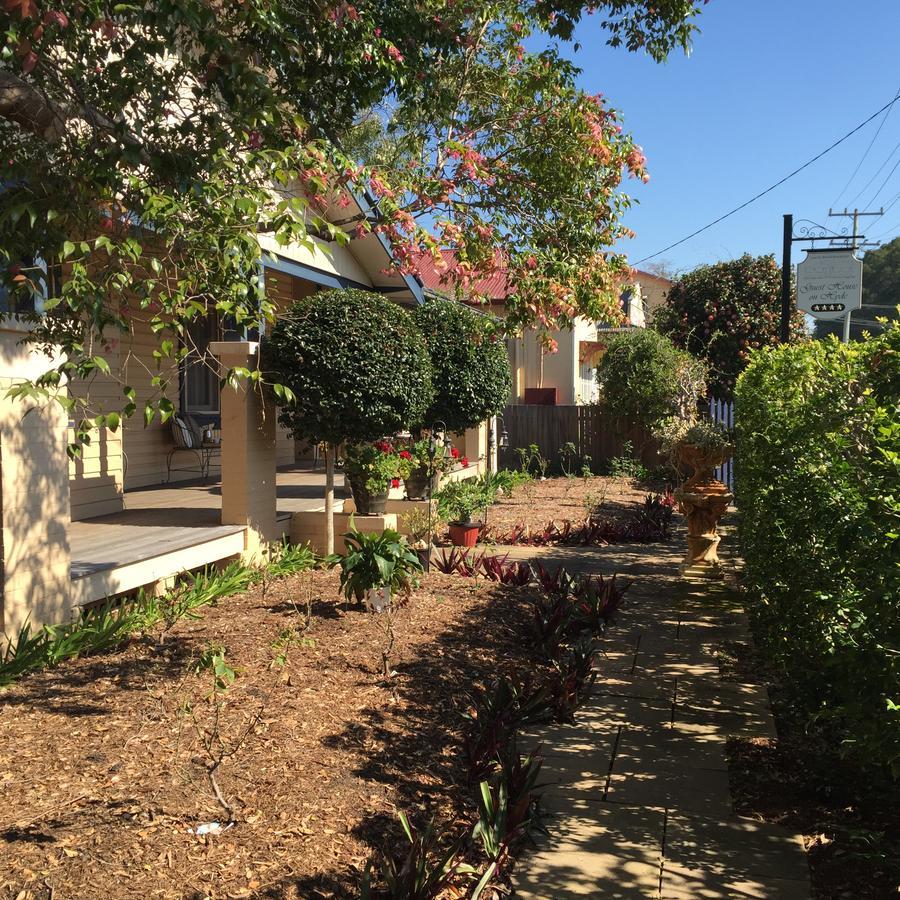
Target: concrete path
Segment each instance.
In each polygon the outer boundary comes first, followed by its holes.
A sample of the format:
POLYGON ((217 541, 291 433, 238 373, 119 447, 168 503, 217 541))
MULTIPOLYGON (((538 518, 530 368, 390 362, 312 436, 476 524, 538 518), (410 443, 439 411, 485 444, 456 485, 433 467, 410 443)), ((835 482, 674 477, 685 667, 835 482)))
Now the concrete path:
POLYGON ((570 572, 619 572, 634 579, 626 608, 605 637, 595 692, 574 725, 544 727, 521 736, 520 749, 526 753, 539 743, 545 755, 543 774, 547 835, 538 837, 538 849, 519 860, 513 879, 520 900, 565 900, 578 897, 713 900, 720 898, 777 898, 805 900, 810 897, 808 869, 800 838, 777 827, 733 815, 724 745, 728 736, 771 737, 775 732, 765 687, 721 680, 715 650, 722 641, 749 641, 747 621, 736 594, 717 582, 684 582, 677 573, 681 544, 677 535, 669 545, 577 550, 508 548, 511 556, 538 558, 553 566, 563 562, 570 572))

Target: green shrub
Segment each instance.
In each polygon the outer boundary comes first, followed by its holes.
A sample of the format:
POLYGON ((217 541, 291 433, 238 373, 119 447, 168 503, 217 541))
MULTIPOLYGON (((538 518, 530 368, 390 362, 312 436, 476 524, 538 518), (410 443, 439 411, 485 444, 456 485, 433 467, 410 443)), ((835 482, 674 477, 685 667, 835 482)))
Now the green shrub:
MULTIPOLYGON (((656 311, 653 326, 680 346, 706 362, 709 368, 709 382, 715 397, 731 397, 737 376, 744 368, 754 349, 775 345, 780 342, 781 286, 781 267, 771 255, 755 257, 745 254, 737 259, 701 266, 679 277, 667 292, 665 304, 656 311)), ((803 314, 795 308, 790 325, 791 340, 800 340, 807 334, 803 314)))
POLYGON ((696 413, 697 399, 705 393, 705 366, 687 352, 679 349, 666 337, 649 329, 636 329, 611 336, 597 370, 602 405, 610 414, 651 430, 669 416, 676 415, 691 419, 696 413))
POLYGON ((493 318, 479 314, 457 302, 440 299, 433 299, 415 309, 413 316, 427 343, 433 369, 434 398, 425 415, 424 425, 443 420, 451 432, 461 432, 482 422, 501 411, 508 402, 511 389, 511 374, 507 350, 497 323, 493 318))
POLYGON ((894 326, 877 339, 845 346, 833 340, 781 347, 754 354, 736 389, 737 456, 737 493, 742 515, 741 534, 759 636, 795 698, 794 707, 829 728, 826 732, 862 761, 885 765, 900 775, 900 685, 900 373, 900 328, 894 326))
POLYGON ((419 583, 418 576, 423 570, 422 564, 404 536, 391 529, 385 529, 383 533, 362 533, 354 529, 343 535, 347 549, 346 555, 339 560, 341 590, 347 599, 362 601, 367 591, 388 587, 392 593, 408 592, 419 583))
POLYGON ((373 440, 422 423, 432 398, 431 365, 424 339, 409 313, 385 297, 360 290, 345 289, 323 292, 294 303, 286 315, 279 319, 264 347, 264 365, 267 381, 287 387, 294 396, 280 399, 279 422, 297 438, 338 444, 346 440, 357 442, 373 440))

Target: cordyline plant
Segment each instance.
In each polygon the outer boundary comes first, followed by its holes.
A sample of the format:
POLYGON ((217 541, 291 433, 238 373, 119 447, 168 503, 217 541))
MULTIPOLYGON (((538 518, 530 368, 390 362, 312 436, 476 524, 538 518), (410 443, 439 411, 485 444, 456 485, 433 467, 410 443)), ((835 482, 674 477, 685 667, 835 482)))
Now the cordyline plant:
MULTIPOLYGON (((34 341, 58 349, 61 363, 19 393, 56 397, 70 409, 80 440, 137 412, 146 423, 172 415, 178 362, 192 351, 188 325, 211 314, 250 330, 274 319, 259 276, 262 234, 272 246, 350 243, 376 231, 392 243, 399 268, 413 273, 416 259, 452 241, 459 263, 453 279, 464 288, 502 264, 511 278, 510 323, 565 323, 580 312, 595 320, 616 312, 614 285, 627 268, 623 257, 607 252, 625 232, 618 219, 629 200, 619 189, 623 173, 645 178, 644 159, 604 100, 576 88, 577 71, 555 44, 540 52, 525 52, 526 38, 568 41, 585 10, 596 11, 610 42, 662 59, 676 46, 688 48, 701 0, 609 0, 586 7, 581 0, 511 0, 458 4, 442 0, 284 0, 223 4, 200 0, 123 3, 100 0, 6 0, 0 11, 0 267, 16 308, 27 309, 42 294, 54 314, 35 321, 34 341), (135 329, 148 329, 159 339, 148 391, 136 389, 137 367, 126 345, 135 329), (92 400, 91 383, 98 378, 119 384, 119 402, 92 400), (367 114, 373 140, 360 142, 357 128, 367 114), (351 192, 371 191, 357 211, 351 192)), ((235 369, 225 378, 261 380, 260 371, 235 369)))

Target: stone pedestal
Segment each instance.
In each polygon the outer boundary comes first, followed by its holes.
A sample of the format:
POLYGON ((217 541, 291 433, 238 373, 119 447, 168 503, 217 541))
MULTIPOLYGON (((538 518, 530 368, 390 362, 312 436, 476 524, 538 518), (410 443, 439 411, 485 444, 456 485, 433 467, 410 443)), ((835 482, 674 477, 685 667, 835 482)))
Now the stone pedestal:
POLYGON ((688 523, 688 549, 681 567, 682 574, 718 575, 720 561, 716 550, 721 539, 717 531, 718 523, 733 500, 733 496, 724 484, 714 479, 675 490, 675 495, 682 513, 686 516, 688 523))

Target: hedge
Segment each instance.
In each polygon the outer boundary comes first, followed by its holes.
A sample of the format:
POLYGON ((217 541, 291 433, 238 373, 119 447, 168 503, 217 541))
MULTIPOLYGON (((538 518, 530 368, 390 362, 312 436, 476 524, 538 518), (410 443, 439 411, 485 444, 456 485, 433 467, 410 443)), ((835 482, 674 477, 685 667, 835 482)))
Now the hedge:
POLYGON ((834 340, 784 346, 757 352, 736 385, 737 492, 741 513, 741 538, 756 630, 762 648, 778 668, 795 710, 863 763, 884 766, 900 777, 900 578, 900 328, 893 326, 878 338, 845 346, 834 340))
POLYGON ((440 298, 432 298, 413 311, 413 316, 427 343, 433 369, 434 398, 424 417, 425 426, 442 420, 451 432, 462 432, 477 425, 501 411, 509 401, 511 389, 511 374, 508 353, 496 320, 453 301, 440 298))
POLYGON ((296 437, 333 443, 369 441, 423 423, 427 408, 433 397, 432 368, 425 342, 410 313, 381 295, 352 288, 322 292, 296 302, 278 321, 264 344, 263 365, 267 382, 288 387, 295 397, 289 404, 280 399, 279 422, 296 437))

